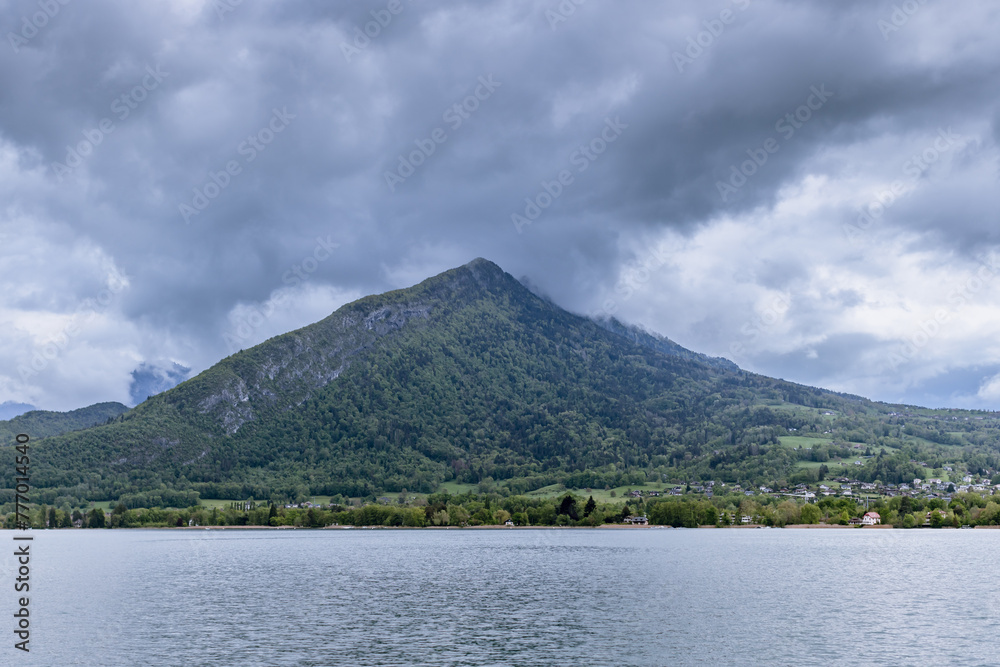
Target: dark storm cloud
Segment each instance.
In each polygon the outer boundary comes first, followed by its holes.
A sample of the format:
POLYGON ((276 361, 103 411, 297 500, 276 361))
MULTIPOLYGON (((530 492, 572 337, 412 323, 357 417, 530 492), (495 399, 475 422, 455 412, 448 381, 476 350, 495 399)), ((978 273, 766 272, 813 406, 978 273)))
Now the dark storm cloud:
MULTIPOLYGON (((284 304, 239 342, 305 324, 349 297, 405 285, 478 256, 489 257, 570 309, 597 312, 625 268, 665 234, 693 235, 725 218, 765 226, 768 212, 809 177, 870 179, 873 198, 882 182, 906 178, 904 162, 944 127, 965 137, 917 177, 861 240, 866 245, 894 226, 930 235, 913 240, 915 249, 948 247, 967 259, 995 241, 996 167, 984 177, 982 163, 995 159, 997 117, 997 10, 985 2, 945 8, 923 3, 899 16, 892 2, 687 2, 656 6, 641 2, 288 2, 67 2, 29 40, 21 34, 40 6, 33 0, 0 1, 0 144, 14 156, 2 162, 7 226, 35 251, 36 274, 3 302, 21 337, 2 355, 15 368, 60 326, 41 314, 68 314, 121 273, 129 285, 102 309, 128 346, 103 397, 127 401, 130 373, 143 363, 171 359, 199 371, 230 351, 234 332, 255 308, 284 304), (75 262, 60 266, 59 253, 72 253, 75 262), (753 170, 742 184, 733 172, 753 170)), ((68 407, 84 399, 83 390, 57 389, 57 363, 73 364, 69 348, 35 377, 9 372, 1 397, 68 407)), ((725 310, 697 315, 702 327, 674 333, 674 322, 653 314, 645 324, 698 345, 733 340, 748 314, 732 315, 725 310)), ((746 268, 751 283, 776 291, 805 282, 814 265, 789 244, 786 259, 746 268)), ((817 222, 817 241, 855 219, 863 200, 831 203, 840 218, 817 222)), ((717 278, 681 296, 693 304, 722 303, 732 288, 717 278)), ((671 297, 644 293, 615 303, 647 313, 666 312, 671 297)), ((820 381, 830 369, 799 365, 800 379, 820 381)), ((849 344, 822 353, 858 358, 849 344)), ((759 371, 784 368, 764 354, 759 371)), ((835 306, 824 306, 809 317, 831 317, 835 306)))

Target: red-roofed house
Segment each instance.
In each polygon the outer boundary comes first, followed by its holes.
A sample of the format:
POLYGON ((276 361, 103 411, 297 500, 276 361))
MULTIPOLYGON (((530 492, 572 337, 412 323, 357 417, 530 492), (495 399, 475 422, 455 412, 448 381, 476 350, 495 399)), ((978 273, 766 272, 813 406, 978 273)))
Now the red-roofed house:
POLYGON ((875 512, 866 512, 862 518, 862 525, 873 525, 880 524, 881 520, 879 513, 875 512))

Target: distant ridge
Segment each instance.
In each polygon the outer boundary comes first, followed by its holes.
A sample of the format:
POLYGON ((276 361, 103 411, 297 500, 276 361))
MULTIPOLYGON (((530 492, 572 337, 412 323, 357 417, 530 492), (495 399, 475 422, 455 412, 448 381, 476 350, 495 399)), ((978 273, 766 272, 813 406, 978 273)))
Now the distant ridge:
POLYGON ((11 401, 7 401, 0 404, 0 420, 7 420, 25 412, 36 409, 34 405, 11 401))
POLYGON ((106 423, 110 419, 119 416, 128 410, 127 406, 116 402, 105 402, 66 412, 31 410, 6 421, 0 421, 0 442, 6 443, 22 432, 33 438, 45 438, 83 429, 106 423))

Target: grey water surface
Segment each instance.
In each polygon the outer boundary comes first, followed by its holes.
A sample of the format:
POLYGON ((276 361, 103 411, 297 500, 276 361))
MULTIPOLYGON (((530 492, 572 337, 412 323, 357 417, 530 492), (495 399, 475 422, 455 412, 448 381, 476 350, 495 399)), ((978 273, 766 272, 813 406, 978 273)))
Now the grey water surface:
POLYGON ((15 570, 13 531, 1 531, 0 609, 6 619, 0 665, 94 666, 181 665, 731 665, 855 665, 1000 664, 1000 530, 723 530, 644 529, 371 530, 275 531, 229 530, 72 530, 31 532, 30 653, 14 650, 15 570))

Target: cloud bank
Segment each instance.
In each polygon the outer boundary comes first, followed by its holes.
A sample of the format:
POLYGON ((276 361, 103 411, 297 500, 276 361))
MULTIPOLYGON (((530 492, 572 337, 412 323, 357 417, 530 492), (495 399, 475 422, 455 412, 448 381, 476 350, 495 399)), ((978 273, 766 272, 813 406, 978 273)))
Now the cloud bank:
POLYGON ((197 373, 228 354, 321 318, 354 297, 405 286, 481 255, 578 313, 615 315, 757 372, 883 400, 995 409, 1000 401, 1000 239, 998 235, 1000 7, 988 2, 788 2, 761 0, 674 3, 557 1, 519 2, 309 2, 0 0, 0 282, 0 400, 66 410, 102 400, 133 402, 179 378, 177 367, 197 373))

